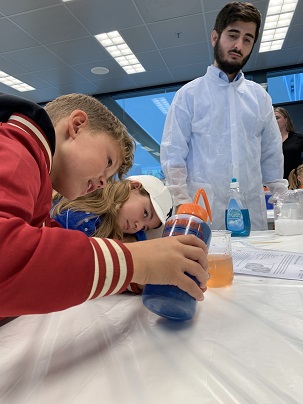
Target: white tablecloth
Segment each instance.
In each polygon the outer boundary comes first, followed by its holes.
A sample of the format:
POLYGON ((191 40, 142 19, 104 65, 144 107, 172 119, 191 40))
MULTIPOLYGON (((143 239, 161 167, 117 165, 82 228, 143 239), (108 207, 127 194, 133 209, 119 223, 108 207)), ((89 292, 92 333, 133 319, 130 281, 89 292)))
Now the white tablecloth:
MULTIPOLYGON (((282 404, 303 403, 303 282, 236 275, 232 287, 207 290, 204 302, 199 303, 197 313, 193 321, 181 323, 167 321, 148 311, 142 304, 140 296, 128 294, 113 296, 89 302, 65 311, 46 315, 33 315, 20 317, 0 328, 0 403, 17 404, 82 404, 86 403, 125 404, 178 404, 231 403, 282 404)), ((255 233, 244 241, 260 247, 303 252, 303 236, 278 237, 272 231, 255 233)))

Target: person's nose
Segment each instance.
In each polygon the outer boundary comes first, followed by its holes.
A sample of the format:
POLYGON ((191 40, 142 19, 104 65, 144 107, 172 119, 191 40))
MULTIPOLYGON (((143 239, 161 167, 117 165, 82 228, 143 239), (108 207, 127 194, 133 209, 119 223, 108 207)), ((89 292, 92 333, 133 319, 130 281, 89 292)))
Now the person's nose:
POLYGON ((244 40, 244 39, 240 37, 236 39, 234 45, 234 47, 236 50, 241 52, 242 46, 243 48, 244 40))
POLYGON ((140 220, 136 220, 134 223, 135 227, 136 232, 137 231, 142 230, 144 229, 144 225, 142 221, 140 220))
POLYGON ((104 188, 106 186, 107 182, 106 177, 102 176, 100 178, 99 176, 97 188, 104 188))

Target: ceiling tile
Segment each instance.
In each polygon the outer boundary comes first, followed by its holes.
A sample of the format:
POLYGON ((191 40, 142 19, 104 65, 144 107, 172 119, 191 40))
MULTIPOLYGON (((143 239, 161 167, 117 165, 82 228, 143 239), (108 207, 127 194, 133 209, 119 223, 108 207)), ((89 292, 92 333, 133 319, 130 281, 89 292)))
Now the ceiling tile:
POLYGON ((136 8, 131 0, 112 0, 108 1, 90 0, 85 0, 81 1, 74 1, 65 3, 66 5, 83 25, 94 35, 105 32, 109 32, 113 30, 118 30, 129 27, 141 25, 143 24, 142 18, 139 15, 136 8))
POLYGON ((138 26, 133 28, 121 29, 119 32, 128 45, 134 53, 145 52, 151 51, 156 49, 155 43, 146 26, 138 26))
POLYGON ((206 0, 202 0, 203 8, 204 12, 206 13, 210 11, 215 11, 216 14, 222 9, 227 2, 228 1, 222 0, 214 0, 210 1, 206 0))
POLYGON ((138 8, 146 23, 161 21, 183 16, 190 15, 202 12, 200 0, 182 0, 164 1, 138 0, 134 0, 138 8))
POLYGON ((274 51, 259 54, 255 65, 255 69, 263 69, 270 68, 274 65, 275 66, 285 66, 285 60, 287 60, 287 65, 293 65, 299 63, 301 55, 303 54, 303 47, 299 48, 294 48, 286 50, 274 51))
POLYGON ((22 49, 39 45, 39 42, 37 41, 17 26, 11 21, 6 18, 0 18, 0 39, 1 37, 0 46, 0 53, 8 51, 22 49))
POLYGON ((103 59, 107 59, 111 57, 107 51, 104 48, 94 37, 90 36, 91 37, 79 38, 73 40, 60 42, 48 45, 48 49, 49 49, 68 64, 79 64, 98 60, 103 59))
POLYGON ((35 10, 17 15, 12 16, 11 20, 43 44, 47 44, 65 40, 65 41, 76 38, 87 36, 89 33, 61 2, 61 5, 35 10))
POLYGON ((99 77, 104 78, 109 78, 121 76, 125 76, 127 74, 126 73, 122 68, 113 58, 109 57, 108 59, 104 60, 99 60, 92 62, 81 64, 79 64, 73 65, 73 68, 77 70, 80 73, 86 78, 91 81, 99 80, 98 79, 99 77), (91 72, 92 67, 104 67, 110 70, 109 71, 106 75, 97 75, 91 72))
POLYGON ((5 58, 0 56, 0 70, 1 70, 13 76, 16 74, 20 74, 28 72, 19 65, 5 58))
POLYGON ((50 87, 43 89, 39 89, 36 91, 29 92, 25 93, 21 93, 24 98, 24 94, 26 94, 26 98, 32 101, 39 103, 43 103, 43 104, 56 98, 62 95, 59 88, 54 87, 50 87))
POLYGON ((159 49, 181 46, 183 45, 197 43, 197 42, 206 41, 205 29, 204 29, 202 20, 200 15, 196 15, 192 16, 188 16, 180 18, 170 19, 163 22, 148 24, 148 28, 152 35, 159 49))
POLYGON ((303 2, 302 0, 298 0, 298 1, 295 13, 292 20, 291 25, 300 25, 302 27, 303 9, 303 2))
POLYGON ((85 78, 79 72, 74 69, 70 67, 60 67, 62 68, 44 70, 39 72, 36 72, 35 75, 49 84, 55 86, 59 86, 63 84, 71 84, 76 81, 85 81, 85 78))
POLYGON ((181 47, 170 48, 161 50, 161 53, 166 63, 169 67, 184 66, 197 63, 195 62, 204 63, 209 63, 210 56, 209 53, 209 47, 208 43, 204 42, 205 43, 201 43, 190 45, 188 45, 181 47), (182 54, 182 58, 180 58, 180 51, 182 54))
POLYGON ((60 4, 62 4, 62 0, 29 0, 23 1, 1 0, 1 12, 6 15, 11 15, 33 10, 49 6, 60 4))
POLYGON ((138 53, 137 55, 138 59, 143 66, 144 66, 147 71, 158 70, 164 69, 165 67, 165 63, 163 57, 160 52, 156 51, 151 51, 153 52, 146 52, 138 53))
POLYGON ((293 26, 293 24, 289 29, 286 36, 282 49, 289 48, 298 47, 303 46, 303 30, 302 23, 301 25, 297 25, 293 26))
POLYGON ((29 71, 33 72, 52 68, 56 68, 61 66, 65 66, 65 63, 60 59, 44 47, 39 45, 38 47, 15 51, 11 52, 7 52, 3 54, 4 57, 21 66, 29 71))
MULTIPOLYGON (((49 88, 50 86, 50 84, 36 76, 36 75, 30 73, 27 73, 23 74, 19 74, 15 76, 16 78, 29 85, 37 89, 49 88)), ((26 92, 21 93, 23 94, 28 93, 26 92)), ((30 92, 34 91, 32 90, 28 92, 30 92)))

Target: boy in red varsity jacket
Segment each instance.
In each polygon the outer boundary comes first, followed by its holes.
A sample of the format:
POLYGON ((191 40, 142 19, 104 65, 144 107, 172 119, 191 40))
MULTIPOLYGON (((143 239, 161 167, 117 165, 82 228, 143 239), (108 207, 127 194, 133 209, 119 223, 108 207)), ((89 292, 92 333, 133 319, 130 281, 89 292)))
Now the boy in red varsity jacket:
POLYGON ((207 265, 206 248, 203 242, 194 236, 181 236, 127 244, 114 240, 88 237, 81 232, 63 229, 49 218, 52 188, 70 200, 104 186, 107 180, 117 173, 120 178, 131 167, 133 158, 133 141, 120 121, 95 98, 79 94, 72 94, 60 97, 47 104, 45 109, 23 98, 0 94, 0 308, 0 317, 12 317, 26 314, 58 311, 80 304, 86 300, 122 292, 131 284, 136 292, 136 284, 175 284, 198 300, 202 300, 207 278, 207 265), (184 273, 185 271, 197 277, 200 282, 200 287, 184 273))

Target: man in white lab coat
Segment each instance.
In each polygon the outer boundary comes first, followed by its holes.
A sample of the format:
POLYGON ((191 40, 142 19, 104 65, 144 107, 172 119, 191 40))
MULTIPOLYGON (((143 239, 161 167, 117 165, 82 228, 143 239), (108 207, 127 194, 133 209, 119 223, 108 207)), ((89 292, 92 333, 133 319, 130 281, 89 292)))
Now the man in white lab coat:
POLYGON ((192 201, 198 188, 204 188, 208 196, 213 214, 213 229, 225 229, 225 212, 229 187, 232 178, 236 176, 240 187, 246 194, 252 230, 267 230, 267 219, 263 183, 274 194, 287 192, 288 181, 283 180, 283 158, 281 137, 274 113, 270 96, 259 84, 245 79, 241 70, 249 58, 258 37, 261 20, 260 12, 250 3, 233 2, 227 4, 218 14, 211 37, 211 42, 214 49, 214 64, 209 66, 205 75, 188 83, 177 92, 167 116, 161 146, 161 163, 175 206, 192 201))

